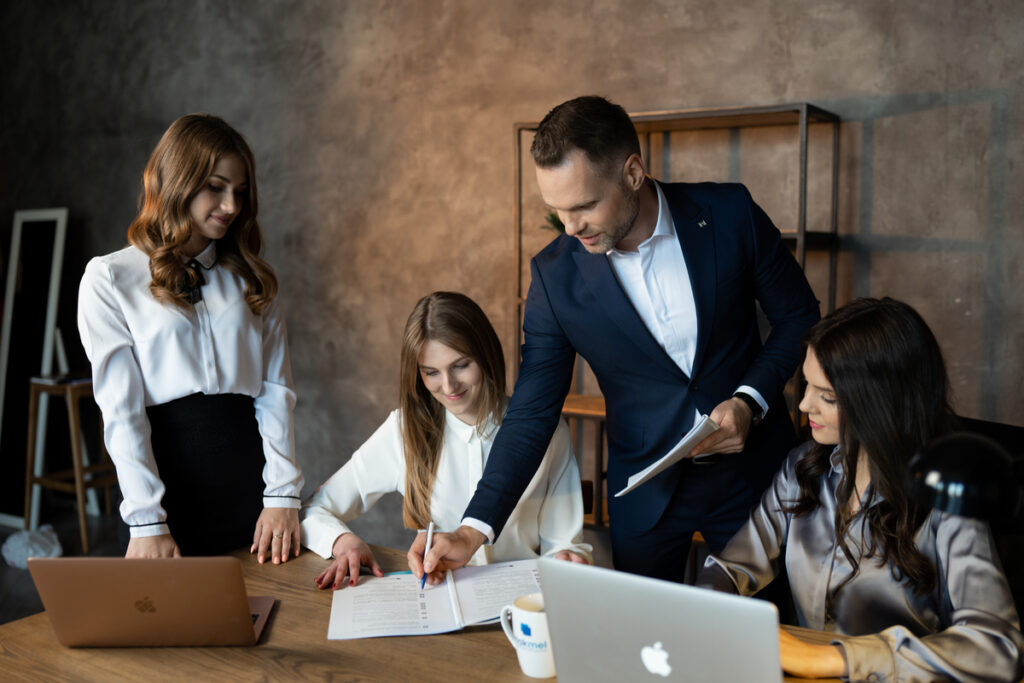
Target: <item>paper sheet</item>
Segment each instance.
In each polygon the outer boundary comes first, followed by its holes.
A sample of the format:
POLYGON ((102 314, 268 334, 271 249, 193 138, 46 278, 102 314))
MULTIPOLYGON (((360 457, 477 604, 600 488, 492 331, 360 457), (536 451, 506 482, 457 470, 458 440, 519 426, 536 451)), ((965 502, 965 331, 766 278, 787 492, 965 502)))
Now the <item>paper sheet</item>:
POLYGON ((331 639, 348 639, 383 636, 424 635, 453 631, 459 628, 451 606, 448 580, 441 584, 420 589, 420 581, 407 571, 380 577, 361 577, 356 587, 346 586, 334 592, 327 637, 331 639))
MULTIPOLYGON (((627 486, 615 494, 616 498, 628 493, 682 459, 698 444, 705 438, 720 427, 706 415, 702 415, 690 431, 663 457, 645 469, 630 476, 627 482, 627 486)), ((695 456, 695 460, 699 460, 701 456, 695 456)))
POLYGON ((334 592, 328 630, 328 639, 349 639, 388 636, 428 635, 459 630, 464 626, 497 619, 503 606, 510 604, 520 595, 541 591, 536 560, 524 560, 456 569, 441 584, 420 589, 419 582, 410 572, 399 572, 382 577, 361 576, 356 587, 344 587, 334 592))
POLYGON ((465 624, 475 624, 497 619, 503 606, 511 604, 517 598, 523 595, 541 591, 536 560, 523 560, 480 566, 462 568, 455 571, 454 585, 465 624))

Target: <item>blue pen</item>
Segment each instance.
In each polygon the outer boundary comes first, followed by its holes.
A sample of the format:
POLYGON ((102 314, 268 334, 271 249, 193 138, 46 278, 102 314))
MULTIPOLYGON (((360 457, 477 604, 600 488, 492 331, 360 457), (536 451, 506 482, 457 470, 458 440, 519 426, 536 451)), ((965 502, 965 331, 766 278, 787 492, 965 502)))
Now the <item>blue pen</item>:
MULTIPOLYGON (((431 549, 432 537, 434 530, 434 523, 431 521, 428 526, 425 550, 424 551, 424 560, 431 549)), ((425 569, 421 581, 421 590, 425 587, 425 583, 427 576, 425 569)))

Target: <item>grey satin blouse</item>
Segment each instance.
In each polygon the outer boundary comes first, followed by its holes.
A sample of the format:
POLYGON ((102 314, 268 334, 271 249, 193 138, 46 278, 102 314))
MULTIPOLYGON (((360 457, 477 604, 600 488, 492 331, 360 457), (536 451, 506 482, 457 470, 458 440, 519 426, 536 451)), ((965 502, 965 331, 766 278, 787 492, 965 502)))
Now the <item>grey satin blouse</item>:
MULTIPOLYGON (((696 585, 751 596, 777 576, 779 557, 783 552, 799 625, 849 636, 832 642, 844 651, 850 681, 1017 681, 1021 678, 1024 642, 1009 586, 999 564, 993 539, 986 523, 934 511, 917 532, 916 545, 939 569, 938 587, 928 595, 918 596, 906 581, 895 581, 887 565, 879 567, 876 557, 861 562, 860 573, 839 592, 830 618, 825 615, 825 595, 853 571, 834 537, 834 519, 841 468, 838 447, 832 455, 832 470, 821 479, 821 506, 800 518, 782 511, 782 503, 798 500, 799 492, 794 466, 810 450, 811 442, 793 450, 750 517, 719 555, 709 556, 696 585)), ((870 530, 857 524, 850 527, 848 545, 855 554, 870 530)))

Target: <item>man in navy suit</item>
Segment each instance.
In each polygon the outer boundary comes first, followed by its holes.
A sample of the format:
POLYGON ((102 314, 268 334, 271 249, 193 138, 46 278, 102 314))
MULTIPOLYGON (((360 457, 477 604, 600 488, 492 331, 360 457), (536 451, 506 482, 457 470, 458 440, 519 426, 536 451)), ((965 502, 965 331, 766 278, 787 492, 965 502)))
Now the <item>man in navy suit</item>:
POLYGON ((565 231, 531 261, 532 280, 525 308, 521 371, 510 404, 462 526, 453 533, 439 534, 425 559, 422 534, 409 550, 410 567, 419 574, 462 565, 483 542, 493 541, 536 470, 559 419, 577 353, 590 364, 606 401, 609 493, 623 489, 629 476, 659 459, 686 434, 699 414, 708 414, 721 427, 691 452, 715 454, 704 460, 685 459, 623 497, 609 499, 610 530, 615 568, 680 582, 693 532, 700 530, 712 551, 720 550, 747 516, 796 439, 781 392, 800 361, 802 334, 819 319, 818 304, 801 270, 781 240, 779 232, 741 184, 661 184, 646 176, 634 126, 623 108, 598 97, 580 97, 557 106, 541 121, 532 148, 541 196, 565 224, 565 231), (772 326, 762 345, 755 300, 772 326))

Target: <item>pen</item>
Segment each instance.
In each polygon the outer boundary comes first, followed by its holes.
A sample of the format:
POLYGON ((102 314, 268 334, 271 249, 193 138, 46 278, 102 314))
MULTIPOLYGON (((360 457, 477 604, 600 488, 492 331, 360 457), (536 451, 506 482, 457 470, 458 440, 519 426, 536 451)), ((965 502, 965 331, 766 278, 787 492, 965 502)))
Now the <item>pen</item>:
MULTIPOLYGON (((434 530, 434 523, 431 521, 428 526, 425 550, 424 551, 424 559, 431 549, 432 537, 434 530)), ((425 569, 421 581, 421 590, 425 587, 425 583, 427 576, 425 569)))

